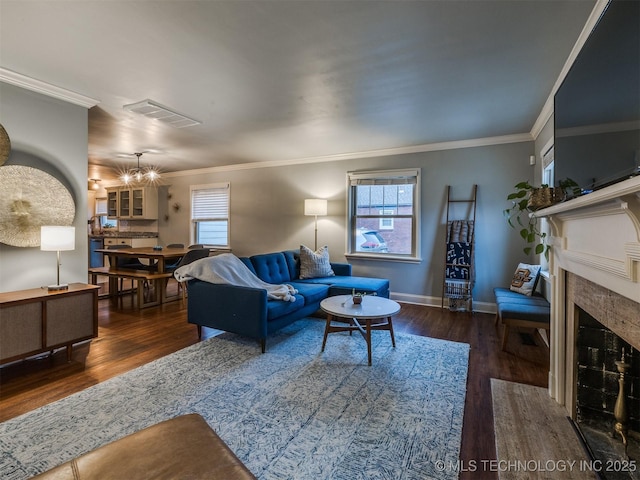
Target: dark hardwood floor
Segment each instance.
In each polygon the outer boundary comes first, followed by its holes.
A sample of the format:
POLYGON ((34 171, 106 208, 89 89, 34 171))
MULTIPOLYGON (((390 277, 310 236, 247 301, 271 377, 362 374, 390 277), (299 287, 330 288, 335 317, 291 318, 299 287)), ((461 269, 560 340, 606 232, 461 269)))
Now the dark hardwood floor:
MULTIPOLYGON (((75 346, 72 361, 67 363, 65 349, 58 350, 52 355, 44 355, 0 367, 0 421, 5 421, 108 379, 197 342, 196 327, 186 322, 186 308, 180 301, 142 310, 132 309, 130 297, 124 297, 122 306, 114 307, 106 300, 99 300, 99 338, 75 346)), ((496 456, 494 438, 490 379, 494 378, 546 387, 548 379, 549 350, 537 337, 536 345, 527 345, 514 328, 509 339, 508 350, 518 354, 502 352, 500 342, 501 329, 494 324, 494 316, 487 314, 452 313, 447 310, 410 304, 402 304, 402 310, 394 319, 394 330, 401 332, 467 343, 471 345, 460 462, 460 479, 497 479, 497 473, 481 467, 496 456)), ((205 338, 208 332, 203 328, 205 338)))

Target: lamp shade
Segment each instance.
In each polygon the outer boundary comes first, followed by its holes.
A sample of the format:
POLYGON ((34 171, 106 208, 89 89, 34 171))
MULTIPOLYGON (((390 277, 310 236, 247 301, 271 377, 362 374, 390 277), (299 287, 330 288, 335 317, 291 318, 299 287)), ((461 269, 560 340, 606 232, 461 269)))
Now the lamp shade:
POLYGON ((40 249, 43 251, 66 251, 75 249, 75 227, 71 226, 41 226, 41 236, 40 249))
POLYGON ((304 204, 304 215, 311 216, 315 215, 318 216, 323 216, 327 215, 327 199, 305 199, 304 204))

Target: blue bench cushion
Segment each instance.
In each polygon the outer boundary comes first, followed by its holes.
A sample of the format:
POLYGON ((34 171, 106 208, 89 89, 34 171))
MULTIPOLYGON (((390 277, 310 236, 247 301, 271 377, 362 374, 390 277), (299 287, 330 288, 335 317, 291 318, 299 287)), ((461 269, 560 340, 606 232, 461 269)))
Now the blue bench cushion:
MULTIPOLYGON (((523 294, 518 292, 516 292, 508 288, 494 287, 494 293, 496 297, 508 297, 512 298, 525 297, 529 298, 529 296, 523 294)), ((535 297, 544 298, 543 295, 538 292, 534 292, 530 297, 535 297)))
POLYGON ((535 291, 531 297, 505 288, 494 288, 494 293, 498 304, 502 302, 527 304, 547 306, 549 305, 548 301, 540 294, 535 291))
POLYGON ((550 322, 550 309, 549 305, 539 305, 516 303, 500 302, 498 305, 498 311, 501 319, 516 319, 532 321, 547 324, 550 322))

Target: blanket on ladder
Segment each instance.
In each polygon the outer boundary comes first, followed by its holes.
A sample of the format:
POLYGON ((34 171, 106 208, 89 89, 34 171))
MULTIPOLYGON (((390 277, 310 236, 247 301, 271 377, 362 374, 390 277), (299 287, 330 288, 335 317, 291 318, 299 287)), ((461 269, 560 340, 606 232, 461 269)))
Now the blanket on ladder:
POLYGON ((178 268, 174 273, 174 277, 181 282, 189 280, 193 278, 212 283, 236 285, 267 290, 267 296, 271 299, 294 302, 297 290, 288 284, 277 285, 264 282, 259 278, 237 257, 230 253, 227 253, 201 259, 178 268))

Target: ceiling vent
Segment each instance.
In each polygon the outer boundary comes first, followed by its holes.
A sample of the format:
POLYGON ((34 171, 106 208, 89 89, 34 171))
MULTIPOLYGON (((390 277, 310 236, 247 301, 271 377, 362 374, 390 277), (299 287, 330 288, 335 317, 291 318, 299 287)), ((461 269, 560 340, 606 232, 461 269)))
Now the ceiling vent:
POLYGON ((202 122, 173 111, 166 107, 158 103, 148 99, 139 102, 122 106, 125 110, 140 114, 145 116, 165 123, 176 128, 183 128, 201 124, 202 122))

